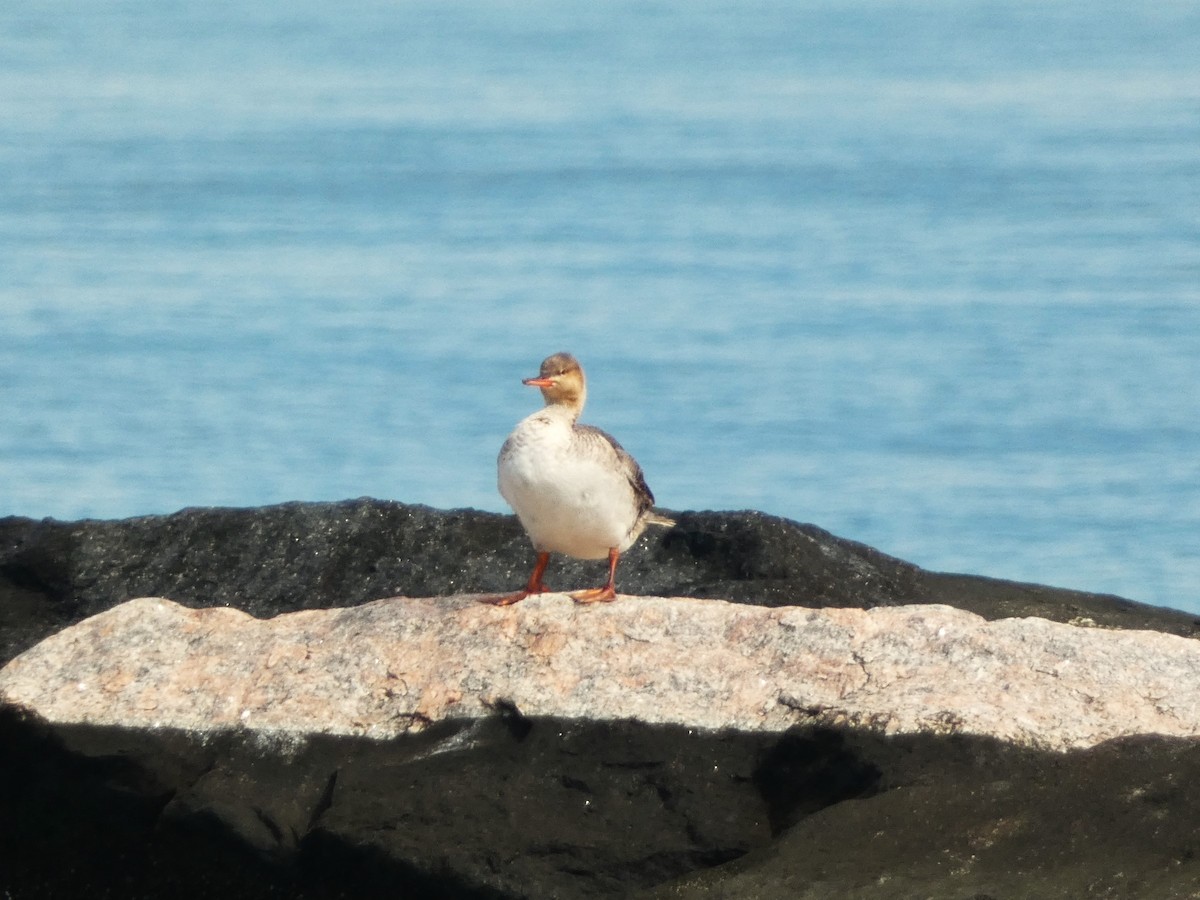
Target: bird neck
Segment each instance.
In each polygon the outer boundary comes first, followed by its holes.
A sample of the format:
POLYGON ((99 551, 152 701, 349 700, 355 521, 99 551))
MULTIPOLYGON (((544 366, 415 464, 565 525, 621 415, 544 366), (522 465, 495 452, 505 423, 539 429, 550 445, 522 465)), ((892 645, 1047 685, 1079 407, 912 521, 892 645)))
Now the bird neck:
POLYGON ((586 400, 586 388, 581 387, 578 391, 567 394, 561 394, 553 398, 546 397, 546 409, 566 418, 573 424, 580 416, 586 400))

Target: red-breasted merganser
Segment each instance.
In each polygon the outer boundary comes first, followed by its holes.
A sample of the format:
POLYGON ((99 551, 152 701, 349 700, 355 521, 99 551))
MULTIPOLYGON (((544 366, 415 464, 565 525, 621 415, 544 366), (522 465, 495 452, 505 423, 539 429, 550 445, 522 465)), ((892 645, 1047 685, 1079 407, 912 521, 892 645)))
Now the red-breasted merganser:
POLYGON ((535 568, 524 590, 486 600, 497 605, 510 605, 532 594, 548 592, 541 579, 552 551, 583 559, 609 559, 608 581, 604 586, 570 594, 579 603, 616 600, 615 573, 620 554, 632 545, 648 525, 673 526, 675 521, 651 512, 654 499, 639 465, 612 436, 597 428, 576 423, 586 400, 586 378, 579 363, 570 353, 557 353, 542 361, 539 377, 523 379, 525 385, 540 387, 546 406, 521 421, 503 444, 498 459, 498 491, 513 508, 537 552, 535 568))

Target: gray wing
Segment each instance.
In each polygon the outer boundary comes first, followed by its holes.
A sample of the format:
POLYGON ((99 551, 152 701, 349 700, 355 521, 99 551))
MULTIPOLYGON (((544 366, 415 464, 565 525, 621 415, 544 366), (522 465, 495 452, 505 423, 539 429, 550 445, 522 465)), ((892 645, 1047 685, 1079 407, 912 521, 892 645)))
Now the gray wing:
POLYGON ((654 503, 654 497, 645 480, 643 471, 634 458, 621 446, 617 440, 605 431, 590 425, 575 425, 576 433, 599 453, 612 454, 628 480, 634 493, 639 515, 651 509, 654 503))

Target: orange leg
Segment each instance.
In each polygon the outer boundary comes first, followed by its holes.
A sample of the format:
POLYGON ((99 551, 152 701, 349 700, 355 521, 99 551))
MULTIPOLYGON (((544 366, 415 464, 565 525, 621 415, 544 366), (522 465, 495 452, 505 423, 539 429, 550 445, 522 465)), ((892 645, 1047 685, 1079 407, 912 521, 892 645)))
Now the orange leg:
POLYGON ((609 550, 609 573, 607 582, 603 587, 585 590, 569 594, 577 603, 610 602, 616 599, 615 580, 615 573, 619 557, 619 551, 614 547, 609 550))
POLYGON ((516 603, 530 595, 548 592, 550 589, 543 584, 542 577, 547 566, 549 558, 549 552, 538 552, 535 566, 525 589, 511 594, 485 597, 480 601, 491 605, 506 606, 516 603))

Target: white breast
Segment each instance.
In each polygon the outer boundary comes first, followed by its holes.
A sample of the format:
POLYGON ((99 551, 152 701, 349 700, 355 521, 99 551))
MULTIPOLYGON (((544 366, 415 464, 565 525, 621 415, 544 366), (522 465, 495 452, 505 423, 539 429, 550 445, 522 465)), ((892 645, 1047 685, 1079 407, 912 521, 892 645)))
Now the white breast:
POLYGON ((606 558, 611 547, 623 551, 637 538, 639 514, 635 495, 628 476, 609 449, 577 438, 570 417, 548 406, 521 421, 503 446, 498 462, 499 492, 513 508, 537 550, 563 553, 583 559, 606 558))

